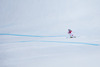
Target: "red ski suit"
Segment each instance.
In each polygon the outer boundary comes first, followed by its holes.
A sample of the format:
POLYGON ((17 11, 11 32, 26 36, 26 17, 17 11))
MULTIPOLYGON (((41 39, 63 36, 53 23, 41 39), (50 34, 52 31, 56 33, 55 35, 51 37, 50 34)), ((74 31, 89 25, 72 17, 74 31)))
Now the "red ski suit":
POLYGON ((69 29, 68 34, 71 34, 72 31, 70 30, 69 29))

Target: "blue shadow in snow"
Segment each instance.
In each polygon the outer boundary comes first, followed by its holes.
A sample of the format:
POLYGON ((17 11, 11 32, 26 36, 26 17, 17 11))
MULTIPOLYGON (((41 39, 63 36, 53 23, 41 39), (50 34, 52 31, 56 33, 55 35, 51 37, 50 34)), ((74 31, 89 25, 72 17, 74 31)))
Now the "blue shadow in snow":
POLYGON ((99 46, 100 44, 87 43, 81 42, 71 42, 59 41, 17 41, 20 42, 44 42, 57 43, 66 43, 75 44, 79 44, 90 45, 99 46))
POLYGON ((26 35, 14 34, 8 34, 2 33, 4 34, 0 33, 0 35, 8 35, 15 36, 19 36, 30 37, 66 37, 64 35, 52 36, 44 36, 32 35, 26 35))
MULTIPOLYGON (((81 42, 72 42, 60 41, 37 41, 39 40, 35 41, 36 40, 32 41, 16 41, 19 42, 47 42, 54 43, 52 42, 57 43, 66 43, 77 44, 81 44, 90 45, 99 46, 100 44, 87 43, 81 42)), ((64 35, 54 36, 43 36, 31 35, 26 35, 14 34, 0 34, 1 35, 8 35, 15 36, 19 36, 32 37, 66 37, 64 35)))

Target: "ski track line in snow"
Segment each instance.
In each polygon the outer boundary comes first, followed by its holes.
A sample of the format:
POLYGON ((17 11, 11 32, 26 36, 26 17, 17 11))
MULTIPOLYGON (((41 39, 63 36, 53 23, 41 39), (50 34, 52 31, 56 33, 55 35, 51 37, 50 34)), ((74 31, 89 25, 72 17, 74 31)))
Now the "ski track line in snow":
MULTIPOLYGON (((5 42, 8 43, 20 43, 29 42, 42 42, 55 43, 66 43, 73 44, 77 44, 90 45, 95 46, 99 46, 100 44, 91 43, 79 42, 72 42, 60 41, 44 41, 40 40, 40 41, 39 40, 35 41, 37 40, 34 40, 30 41, 22 41, 10 42, 5 42)), ((0 43, 1 44, 6 44, 4 43, 0 43)))
POLYGON ((20 36, 31 37, 66 37, 64 35, 52 36, 44 36, 32 35, 27 35, 15 34, 1 34, 0 32, 0 35, 7 35, 16 36, 20 36))
POLYGON ((45 41, 39 40, 41 41, 36 40, 38 41, 35 40, 33 41, 16 41, 19 42, 44 42, 57 43, 66 43, 75 44, 79 44, 90 45, 99 46, 100 44, 89 43, 81 42, 72 42, 60 41, 45 41))
MULTIPOLYGON (((45 42, 58 43, 65 43, 78 44, 90 45, 99 46, 100 44, 87 43, 83 42, 72 42, 60 41, 45 41, 39 40, 41 41, 37 40, 34 40, 30 41, 19 41, 13 42, 9 42, 7 43, 11 43, 24 42, 45 42)), ((33 37, 66 37, 64 35, 60 36, 62 35, 56 36, 42 36, 30 35, 26 35, 14 34, 0 34, 1 35, 7 35, 16 36, 20 36, 33 37)), ((2 42, 1 44, 3 44, 2 42)))

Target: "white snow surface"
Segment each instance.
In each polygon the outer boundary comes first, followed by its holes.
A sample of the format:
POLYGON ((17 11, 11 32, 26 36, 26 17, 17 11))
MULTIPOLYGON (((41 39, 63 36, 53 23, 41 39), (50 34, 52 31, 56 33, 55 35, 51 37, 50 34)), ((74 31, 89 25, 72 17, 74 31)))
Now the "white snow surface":
POLYGON ((100 6, 100 0, 52 0, 0 0, 0 67, 100 67, 100 6), (67 33, 67 29, 72 29, 73 33, 76 37, 77 38, 69 38, 69 36, 67 33))

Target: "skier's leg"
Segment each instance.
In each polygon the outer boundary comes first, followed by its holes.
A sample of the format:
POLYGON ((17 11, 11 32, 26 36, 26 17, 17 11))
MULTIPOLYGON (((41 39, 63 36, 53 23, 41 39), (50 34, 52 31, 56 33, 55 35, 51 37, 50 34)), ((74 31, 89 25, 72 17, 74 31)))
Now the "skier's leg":
POLYGON ((70 38, 73 38, 74 37, 72 33, 70 34, 70 38))
POLYGON ((72 34, 70 32, 69 36, 70 34, 70 38, 72 38, 72 34))

